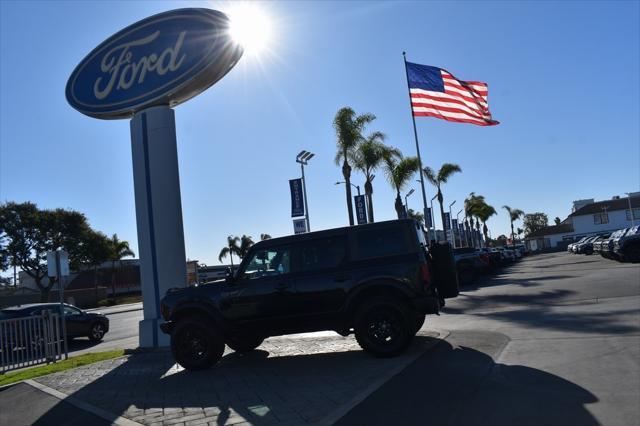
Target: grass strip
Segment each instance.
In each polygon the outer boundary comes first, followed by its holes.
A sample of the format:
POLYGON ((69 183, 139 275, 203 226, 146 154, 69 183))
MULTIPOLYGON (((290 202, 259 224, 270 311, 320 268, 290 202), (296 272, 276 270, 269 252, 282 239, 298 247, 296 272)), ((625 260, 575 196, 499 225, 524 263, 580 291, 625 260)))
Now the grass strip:
POLYGON ((124 355, 125 350, 119 349, 110 351, 92 353, 88 353, 71 357, 68 359, 45 365, 33 367, 18 371, 10 372, 0 375, 0 386, 38 377, 49 374, 59 372, 86 365, 105 360, 116 358, 124 355))

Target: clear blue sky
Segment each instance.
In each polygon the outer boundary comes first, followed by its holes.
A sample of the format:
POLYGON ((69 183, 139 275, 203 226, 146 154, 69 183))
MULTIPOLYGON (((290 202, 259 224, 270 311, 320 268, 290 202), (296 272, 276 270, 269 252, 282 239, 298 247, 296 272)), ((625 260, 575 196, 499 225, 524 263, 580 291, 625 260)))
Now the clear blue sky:
MULTIPOLYGON (((302 148, 317 153, 307 170, 311 225, 314 230, 347 224, 344 188, 333 184, 342 177, 334 163, 335 137, 331 124, 335 112, 345 104, 378 117, 369 130, 380 130, 408 156, 415 153, 401 51, 406 50, 410 61, 446 68, 462 79, 488 82, 491 113, 502 125, 487 127, 450 123, 430 118, 417 120, 424 165, 438 166, 444 162, 457 162, 464 170, 444 187, 445 202, 456 200, 454 215, 470 191, 482 194, 500 213, 488 222, 494 236, 509 231, 503 204, 565 218, 574 199, 602 199, 640 189, 640 131, 639 2, 459 2, 294 2, 261 4, 274 21, 275 38, 270 53, 257 59, 247 57, 218 84, 176 109, 183 212, 187 257, 211 264, 218 264, 217 255, 228 234, 292 234, 288 179, 300 176, 294 157, 302 148)), ((1 1, 0 12, 0 201, 33 201, 43 208, 66 207, 84 212, 95 229, 129 240, 137 253, 129 120, 105 121, 85 117, 67 105, 63 89, 72 70, 89 51, 113 33, 138 20, 158 12, 186 6, 225 8, 224 2, 59 2, 1 1)), ((380 171, 373 185, 377 220, 394 218, 394 195, 380 171)), ((409 207, 420 208, 419 184, 415 183, 409 207)), ((362 176, 355 174, 353 183, 362 184, 362 176)))

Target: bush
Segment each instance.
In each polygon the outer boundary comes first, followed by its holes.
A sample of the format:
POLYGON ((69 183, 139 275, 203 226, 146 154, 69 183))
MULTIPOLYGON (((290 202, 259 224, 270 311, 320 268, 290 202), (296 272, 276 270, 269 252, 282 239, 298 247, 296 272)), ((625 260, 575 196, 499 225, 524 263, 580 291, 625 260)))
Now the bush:
POLYGON ((103 307, 107 307, 116 305, 117 301, 114 299, 105 299, 98 301, 98 306, 103 307))

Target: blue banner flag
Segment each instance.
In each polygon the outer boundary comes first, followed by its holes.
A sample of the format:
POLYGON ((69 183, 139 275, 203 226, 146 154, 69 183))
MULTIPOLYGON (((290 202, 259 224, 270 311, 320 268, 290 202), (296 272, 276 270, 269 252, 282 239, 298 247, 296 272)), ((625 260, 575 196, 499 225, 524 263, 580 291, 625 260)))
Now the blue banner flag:
POLYGON ((303 195, 302 182, 302 178, 289 180, 290 185, 291 197, 291 217, 305 216, 305 211, 303 195))
POLYGON ((446 231, 450 230, 451 226, 450 225, 450 214, 447 212, 445 212, 444 215, 445 223, 443 224, 444 230, 445 231, 446 231))
POLYGON ((357 224, 367 224, 367 216, 365 199, 365 195, 355 195, 354 198, 356 208, 357 224))
POLYGON ((425 223, 427 228, 431 228, 433 227, 432 214, 431 210, 428 206, 426 210, 425 223))

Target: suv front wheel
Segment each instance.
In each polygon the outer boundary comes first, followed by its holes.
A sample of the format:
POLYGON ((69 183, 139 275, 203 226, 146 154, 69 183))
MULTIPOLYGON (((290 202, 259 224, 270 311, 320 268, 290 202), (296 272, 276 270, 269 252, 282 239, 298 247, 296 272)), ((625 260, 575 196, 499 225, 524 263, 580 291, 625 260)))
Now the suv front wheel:
POLYGON ((218 362, 221 358, 224 352, 224 342, 221 335, 215 331, 213 324, 208 319, 201 317, 189 317, 179 321, 175 327, 171 334, 171 348, 175 361, 187 370, 201 370, 209 368, 218 362))
POLYGON ((363 304, 356 312, 354 324, 355 337, 360 346, 366 351, 377 357, 391 357, 402 353, 408 346, 413 338, 416 325, 416 319, 411 309, 399 301, 379 299, 374 299, 363 304))

